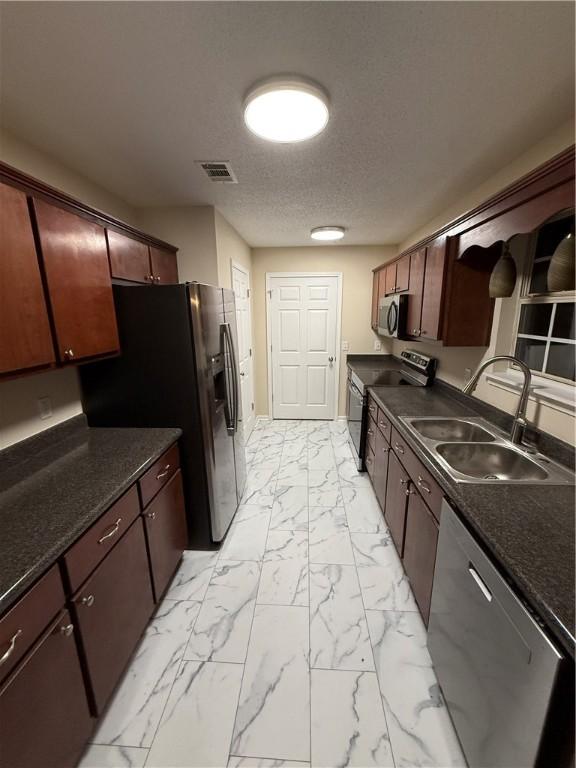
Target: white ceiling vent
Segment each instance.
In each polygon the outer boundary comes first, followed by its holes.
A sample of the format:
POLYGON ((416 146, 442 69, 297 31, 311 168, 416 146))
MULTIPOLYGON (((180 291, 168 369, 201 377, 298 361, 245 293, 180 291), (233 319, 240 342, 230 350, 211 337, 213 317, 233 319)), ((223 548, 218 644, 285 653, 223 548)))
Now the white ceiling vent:
POLYGON ((228 161, 198 161, 198 163, 212 182, 223 183, 238 183, 236 176, 228 161))

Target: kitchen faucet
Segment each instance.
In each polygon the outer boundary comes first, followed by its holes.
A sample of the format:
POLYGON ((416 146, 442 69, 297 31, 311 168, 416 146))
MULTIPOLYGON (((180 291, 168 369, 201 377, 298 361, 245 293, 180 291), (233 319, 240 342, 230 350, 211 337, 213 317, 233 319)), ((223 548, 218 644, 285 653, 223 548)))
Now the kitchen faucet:
POLYGON ((524 375, 524 381, 522 391, 519 400, 510 435, 511 442, 515 444, 520 445, 522 441, 524 430, 527 425, 526 414, 527 404, 530 390, 531 378, 531 373, 529 367, 522 361, 512 356, 506 355, 497 355, 482 362, 472 377, 463 388, 463 392, 471 395, 474 391, 478 383, 480 375, 490 365, 495 362, 502 361, 506 361, 514 363, 519 366, 524 375))

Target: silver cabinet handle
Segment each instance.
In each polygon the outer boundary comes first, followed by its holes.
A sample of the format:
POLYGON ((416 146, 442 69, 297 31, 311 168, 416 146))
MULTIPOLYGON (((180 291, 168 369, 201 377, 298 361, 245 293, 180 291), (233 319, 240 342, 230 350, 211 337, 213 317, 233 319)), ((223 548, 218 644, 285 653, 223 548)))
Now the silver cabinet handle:
POLYGON ((72 634, 74 629, 74 625, 70 622, 69 624, 61 626, 60 629, 60 634, 64 636, 65 637, 70 637, 72 634))
POLYGON ((155 282, 159 283, 161 282, 161 278, 159 276, 155 276, 154 278, 155 282))
POLYGON ((151 520, 154 520, 156 516, 156 513, 153 511, 151 512, 146 513, 146 517, 151 520))
POLYGON ((152 274, 148 274, 145 279, 150 282, 154 282, 154 276, 152 274))
POLYGON ((409 481, 409 480, 401 478, 400 479, 400 484, 403 485, 407 485, 409 481))
POLYGON ((431 490, 429 486, 425 483, 420 475, 418 475, 418 481, 417 483, 420 488, 424 491, 429 494, 431 493, 431 490))
POLYGON ((482 593, 489 603, 492 599, 492 594, 472 564, 473 563, 469 563, 468 570, 474 580, 482 593))
POLYGON ((391 450, 390 449, 389 447, 382 447, 382 449, 381 449, 383 453, 387 453, 391 450))
POLYGON ((367 431, 367 434, 371 436, 375 433, 373 431, 370 427, 367 431))
POLYGON ((404 449, 399 443, 395 442, 394 447, 398 452, 398 453, 403 454, 405 453, 404 449))
POLYGON ((91 594, 87 596, 82 598, 81 603, 83 605, 87 607, 92 607, 95 601, 94 595, 91 594))
POLYGON ((375 406, 371 406, 373 405, 369 406, 369 411, 370 413, 374 413, 375 409, 376 410, 375 406))
POLYGON ((73 349, 69 348, 65 349, 63 354, 64 354, 65 359, 70 360, 74 359, 74 353, 73 349))
POLYGON ((412 495, 414 493, 414 489, 409 488, 405 491, 405 495, 408 496, 412 495))
POLYGON ((159 480, 163 478, 167 475, 169 470, 170 470, 171 466, 172 465, 168 464, 164 467, 164 470, 160 472, 160 473, 156 475, 156 479, 159 480))
POLYGON ((7 662, 12 655, 15 649, 17 640, 22 634, 22 630, 18 629, 16 633, 12 637, 10 641, 8 649, 5 652, 0 658, 0 666, 7 662))
POLYGON ((112 537, 118 533, 119 528, 121 521, 122 523, 122 518, 118 518, 112 527, 110 531, 102 536, 98 540, 98 544, 102 544, 106 540, 112 537))

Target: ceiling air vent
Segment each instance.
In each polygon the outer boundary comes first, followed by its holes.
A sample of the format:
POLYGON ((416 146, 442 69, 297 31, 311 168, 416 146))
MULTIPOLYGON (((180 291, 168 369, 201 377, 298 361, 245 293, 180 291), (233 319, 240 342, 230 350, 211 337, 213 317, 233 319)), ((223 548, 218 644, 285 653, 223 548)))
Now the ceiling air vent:
POLYGON ((228 161, 199 161, 199 165, 201 166, 205 173, 212 182, 223 183, 238 183, 236 176, 228 161))

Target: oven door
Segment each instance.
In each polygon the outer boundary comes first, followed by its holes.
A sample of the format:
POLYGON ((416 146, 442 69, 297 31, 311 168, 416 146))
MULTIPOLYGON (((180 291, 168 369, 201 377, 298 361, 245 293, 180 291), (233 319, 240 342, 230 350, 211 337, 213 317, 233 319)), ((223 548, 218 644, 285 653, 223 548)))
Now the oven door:
POLYGON ((347 405, 347 414, 348 428, 354 453, 354 458, 360 472, 364 469, 364 432, 365 410, 365 397, 352 381, 348 378, 347 405))

